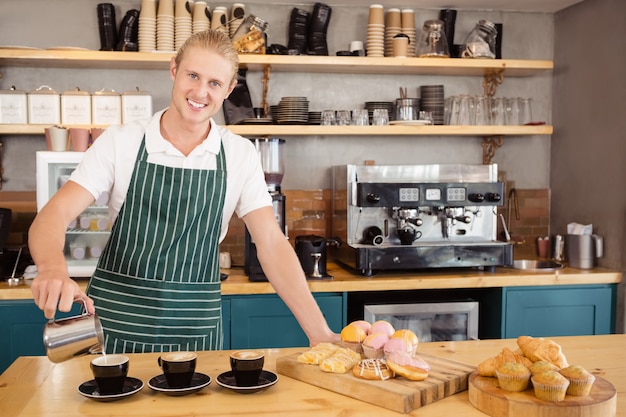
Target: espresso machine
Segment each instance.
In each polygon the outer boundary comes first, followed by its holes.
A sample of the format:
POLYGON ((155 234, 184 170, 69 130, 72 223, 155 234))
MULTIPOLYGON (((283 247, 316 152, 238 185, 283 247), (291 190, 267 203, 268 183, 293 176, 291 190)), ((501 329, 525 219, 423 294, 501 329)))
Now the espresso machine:
MULTIPOLYGON (((277 223, 286 236, 285 196, 281 192, 280 186, 284 175, 284 163, 282 147, 285 141, 279 138, 252 138, 251 140, 254 144, 257 150, 265 177, 269 192, 272 197, 272 201, 274 213, 277 223)), ((246 227, 245 234, 245 258, 244 271, 248 276, 250 281, 268 281, 259 262, 257 255, 256 246, 246 227)))
POLYGON ((353 268, 363 275, 372 276, 375 271, 465 267, 494 270, 496 266, 513 265, 513 247, 511 243, 497 240, 497 207, 503 204, 504 183, 497 181, 497 165, 431 165, 398 165, 394 166, 358 165, 337 166, 333 168, 333 211, 332 232, 342 243, 332 248, 332 257, 338 262, 353 268))

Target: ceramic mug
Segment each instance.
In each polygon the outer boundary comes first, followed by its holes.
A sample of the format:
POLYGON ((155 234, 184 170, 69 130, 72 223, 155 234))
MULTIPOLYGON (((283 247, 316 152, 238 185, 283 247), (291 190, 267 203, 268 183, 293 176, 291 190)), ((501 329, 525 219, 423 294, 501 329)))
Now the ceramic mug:
POLYGON ((248 387, 257 385, 264 365, 264 354, 262 351, 254 350, 241 350, 230 353, 230 363, 236 382, 239 387, 248 387))
POLYGON ((71 151, 79 152, 83 152, 87 150, 89 145, 90 135, 89 129, 79 128, 69 128, 70 147, 71 151))
POLYGON ((176 351, 162 354, 158 359, 158 363, 164 374, 169 388, 185 388, 190 386, 196 366, 197 358, 197 354, 193 352, 183 351, 176 351))
POLYGON ((67 151, 68 147, 68 143, 69 131, 64 127, 57 126, 53 126, 45 129, 45 135, 48 146, 48 150, 55 151, 67 151))

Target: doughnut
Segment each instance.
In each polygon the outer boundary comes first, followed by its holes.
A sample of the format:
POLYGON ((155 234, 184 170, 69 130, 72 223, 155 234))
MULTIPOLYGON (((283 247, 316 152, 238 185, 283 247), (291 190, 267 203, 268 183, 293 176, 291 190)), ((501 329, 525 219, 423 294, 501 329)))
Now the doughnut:
POLYGON ((394 377, 393 371, 389 368, 384 360, 378 359, 365 359, 358 362, 353 368, 353 375, 360 378, 371 380, 386 380, 394 377))
POLYGON ((416 356, 412 356, 403 352, 396 351, 389 353, 386 357, 386 361, 389 368, 395 373, 410 380, 419 381, 423 380, 427 378, 430 370, 430 365, 420 357, 416 356))

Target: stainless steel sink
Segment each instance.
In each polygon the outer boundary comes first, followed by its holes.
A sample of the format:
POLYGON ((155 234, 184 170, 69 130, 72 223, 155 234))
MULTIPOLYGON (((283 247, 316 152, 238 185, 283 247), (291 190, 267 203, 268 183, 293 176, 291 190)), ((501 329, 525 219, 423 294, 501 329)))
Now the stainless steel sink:
POLYGON ((513 264, 512 268, 520 270, 535 271, 552 271, 563 268, 563 264, 554 261, 546 260, 515 260, 513 264))

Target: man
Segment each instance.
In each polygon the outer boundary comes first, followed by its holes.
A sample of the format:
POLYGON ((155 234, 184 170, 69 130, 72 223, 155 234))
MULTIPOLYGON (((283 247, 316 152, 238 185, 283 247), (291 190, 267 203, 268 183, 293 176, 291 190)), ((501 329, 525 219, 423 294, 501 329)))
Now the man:
POLYGON ((331 331, 309 290, 297 257, 276 222, 258 156, 251 142, 215 124, 212 118, 236 85, 238 57, 228 36, 216 31, 207 31, 191 36, 170 62, 170 73, 173 83, 170 106, 149 119, 108 128, 89 149, 70 179, 38 214, 29 231, 29 247, 39 272, 31 287, 35 302, 49 319, 57 310, 69 311, 74 300, 85 297, 88 312, 97 310, 105 331, 105 348, 108 353, 220 349, 222 345, 221 310, 218 245, 225 235, 230 217, 235 213, 243 219, 257 247, 259 261, 272 285, 294 314, 312 345, 325 341, 337 341, 339 336, 331 331), (67 225, 104 192, 110 192, 109 211, 115 224, 85 295, 69 276, 63 251, 67 225))

